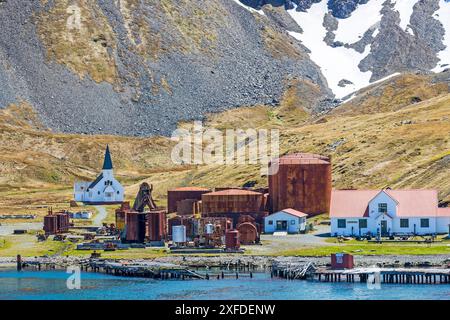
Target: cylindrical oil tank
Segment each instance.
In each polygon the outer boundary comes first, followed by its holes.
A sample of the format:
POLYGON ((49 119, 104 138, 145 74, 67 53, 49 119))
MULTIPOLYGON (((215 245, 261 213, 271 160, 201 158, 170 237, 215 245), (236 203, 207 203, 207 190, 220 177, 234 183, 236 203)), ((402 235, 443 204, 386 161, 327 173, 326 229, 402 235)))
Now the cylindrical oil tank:
POLYGON ((186 227, 183 225, 179 225, 177 226, 173 226, 172 229, 172 239, 174 243, 184 243, 187 241, 186 238, 186 227))
POLYGON ((228 230, 225 235, 225 241, 226 249, 231 250, 236 250, 240 248, 239 231, 237 230, 228 230))
POLYGON ((302 153, 298 153, 284 156, 274 160, 269 163, 269 206, 272 213, 280 211, 284 209, 291 208, 312 215, 324 213, 328 213, 330 209, 331 194, 332 188, 332 172, 331 161, 329 157, 319 155, 302 153))
POLYGON ((202 197, 202 194, 210 192, 210 189, 198 187, 182 187, 170 190, 169 189, 167 198, 168 204, 167 203, 168 213, 177 212, 177 203, 180 201, 190 199, 199 201, 202 197))
POLYGON ((57 216, 53 215, 48 215, 44 217, 44 230, 46 234, 54 234, 58 233, 58 227, 57 220, 57 216))
POLYGON ((210 214, 229 213, 235 213, 239 214, 244 213, 257 213, 264 210, 263 194, 261 193, 248 190, 231 189, 208 193, 202 195, 202 214, 206 215, 210 214))
POLYGON ((163 240, 167 238, 167 216, 165 210, 160 210, 158 211, 152 211, 147 214, 147 229, 146 236, 149 241, 159 241, 163 240))
POLYGON ((121 210, 122 209, 118 209, 117 211, 116 209, 115 216, 116 228, 121 231, 125 229, 125 225, 126 221, 125 220, 126 212, 121 210))
POLYGON ((141 213, 135 212, 127 212, 125 220, 126 220, 126 242, 144 242, 145 234, 145 215, 141 213))
POLYGON ((209 223, 205 225, 205 234, 209 235, 213 234, 215 229, 214 224, 210 223, 209 223))
POLYGON ((255 244, 258 240, 259 237, 257 228, 254 223, 249 222, 245 222, 238 225, 237 229, 239 232, 240 243, 243 244, 255 244))

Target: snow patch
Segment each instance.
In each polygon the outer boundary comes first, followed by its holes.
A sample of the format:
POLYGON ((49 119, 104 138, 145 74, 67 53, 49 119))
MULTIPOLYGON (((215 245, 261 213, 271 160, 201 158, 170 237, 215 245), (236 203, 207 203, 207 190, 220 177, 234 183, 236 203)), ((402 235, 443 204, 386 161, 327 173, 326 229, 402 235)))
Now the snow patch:
POLYGON ((450 67, 450 2, 444 0, 440 0, 440 8, 436 11, 435 16, 442 24, 445 30, 444 43, 447 47, 445 49, 438 53, 438 57, 440 60, 437 67, 432 71, 437 72, 441 72, 450 67))
MULTIPOLYGON (((371 0, 364 4, 360 4, 351 15, 351 16, 345 19, 338 19, 339 23, 338 28, 335 33, 336 37, 335 40, 350 44, 357 42, 361 39, 366 31, 381 21, 382 16, 381 11, 385 0, 371 0)), ((412 0, 405 0, 410 1, 412 0)))
POLYGON ((334 48, 327 45, 323 40, 327 32, 323 25, 323 20, 325 15, 328 11, 327 0, 324 0, 319 3, 314 4, 307 12, 298 12, 294 9, 287 11, 291 16, 302 29, 303 33, 288 32, 289 34, 301 42, 311 51, 310 58, 320 67, 323 74, 327 80, 329 86, 337 98, 342 98, 370 84, 370 79, 373 72, 362 72, 358 66, 361 60, 365 58, 370 53, 371 47, 370 45, 366 47, 364 53, 359 53, 353 49, 342 47, 338 47, 334 48), (344 79, 351 81, 353 84, 341 87, 337 84, 344 79))
POLYGON ((413 31, 412 30, 409 26, 410 21, 414 6, 418 1, 419 0, 394 0, 395 5, 394 8, 400 15, 400 27, 407 32, 408 32, 412 35, 414 35, 413 31))
POLYGON ((231 0, 233 1, 242 7, 253 13, 255 13, 255 12, 261 15, 265 15, 264 11, 262 10, 257 10, 240 2, 239 0, 231 0))

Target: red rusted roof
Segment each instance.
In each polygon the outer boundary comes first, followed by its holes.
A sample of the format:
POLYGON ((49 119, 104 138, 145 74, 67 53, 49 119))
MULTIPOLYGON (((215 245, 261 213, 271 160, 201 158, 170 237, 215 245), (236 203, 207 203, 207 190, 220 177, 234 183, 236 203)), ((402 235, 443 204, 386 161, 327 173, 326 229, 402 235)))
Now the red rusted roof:
POLYGON ((260 196, 264 195, 261 193, 249 190, 235 189, 226 189, 228 190, 224 190, 203 194, 206 195, 262 195, 260 196))
POLYGON ((277 162, 280 164, 330 164, 330 158, 325 156, 309 153, 296 153, 292 154, 289 154, 273 160, 272 162, 277 162))
POLYGON ((330 217, 341 217, 345 218, 362 217, 368 217, 368 205, 370 201, 382 191, 383 191, 397 202, 397 216, 409 217, 436 216, 438 204, 438 194, 436 190, 395 190, 388 189, 384 190, 333 190, 331 200, 330 217))
POLYGON ((438 208, 437 211, 437 216, 440 217, 450 217, 450 207, 445 207, 447 208, 438 208))
POLYGON ((290 208, 286 209, 284 209, 279 212, 283 212, 299 217, 305 217, 309 216, 307 214, 297 210, 290 208))
POLYGON ((174 189, 168 190, 171 191, 208 191, 211 189, 201 187, 189 186, 187 187, 179 187, 174 189))

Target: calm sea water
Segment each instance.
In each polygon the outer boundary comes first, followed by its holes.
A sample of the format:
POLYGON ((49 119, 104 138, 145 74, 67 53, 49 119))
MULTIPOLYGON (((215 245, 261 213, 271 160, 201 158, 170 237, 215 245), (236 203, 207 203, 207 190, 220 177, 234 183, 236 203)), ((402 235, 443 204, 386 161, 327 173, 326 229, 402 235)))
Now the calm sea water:
POLYGON ((310 281, 290 281, 278 279, 271 279, 269 274, 255 274, 253 279, 248 278, 216 280, 170 280, 162 281, 146 279, 117 277, 103 274, 82 273, 80 290, 67 290, 66 281, 69 275, 62 271, 22 272, 12 271, 0 271, 0 300, 20 299, 67 300, 90 299, 94 300, 123 299, 210 299, 214 300, 245 299, 321 300, 370 299, 397 299, 406 300, 417 299, 450 300, 450 285, 382 285, 381 289, 369 290, 366 285, 358 283, 351 284, 343 283, 322 283, 310 281))

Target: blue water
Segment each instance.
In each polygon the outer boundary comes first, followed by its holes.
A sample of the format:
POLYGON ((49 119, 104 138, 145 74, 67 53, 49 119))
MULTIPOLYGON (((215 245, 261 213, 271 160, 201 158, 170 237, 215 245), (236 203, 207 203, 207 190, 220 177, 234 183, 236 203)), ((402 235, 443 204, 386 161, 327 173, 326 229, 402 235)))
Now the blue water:
POLYGON ((156 299, 189 299, 226 300, 233 299, 242 300, 246 299, 321 300, 367 299, 376 300, 391 299, 406 300, 417 299, 450 300, 450 285, 382 285, 381 289, 368 289, 365 284, 355 283, 322 283, 311 281, 291 281, 279 279, 271 279, 269 274, 255 274, 253 279, 248 278, 215 280, 167 280, 163 281, 147 279, 117 277, 103 274, 81 273, 81 290, 68 290, 66 284, 66 280, 69 275, 62 271, 26 271, 22 272, 12 271, 0 271, 0 300, 32 300, 36 299, 49 300, 72 300, 145 299, 151 300, 156 299))

